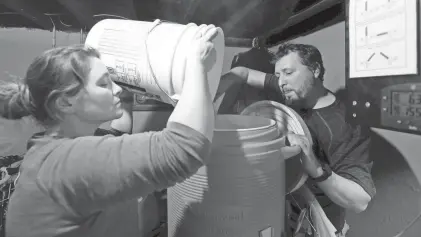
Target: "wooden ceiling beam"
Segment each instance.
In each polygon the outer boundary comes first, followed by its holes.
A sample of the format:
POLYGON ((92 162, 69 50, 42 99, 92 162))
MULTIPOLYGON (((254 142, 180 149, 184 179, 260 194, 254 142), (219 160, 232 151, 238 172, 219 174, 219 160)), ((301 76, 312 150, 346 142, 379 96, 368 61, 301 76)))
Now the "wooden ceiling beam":
POLYGON ((287 40, 291 40, 298 37, 302 37, 313 33, 336 24, 345 20, 345 12, 341 12, 340 14, 328 21, 310 30, 306 31, 298 36, 293 36, 289 38, 287 38, 287 40))
POLYGON ((344 2, 341 0, 323 0, 319 2, 289 17, 287 21, 282 25, 278 27, 267 33, 264 37, 269 37, 274 34, 279 34, 285 29, 292 26, 296 25, 309 18, 333 6, 342 2, 344 2))
POLYGON ((273 31, 273 29, 285 29, 285 25, 286 25, 289 18, 294 14, 294 10, 297 6, 301 0, 285 0, 281 2, 268 2, 268 4, 278 4, 275 8, 276 10, 263 15, 262 23, 265 23, 269 26, 265 27, 260 27, 263 29, 259 32, 256 32, 258 37, 256 37, 258 41, 258 45, 262 46, 267 47, 269 46, 267 40, 267 38, 272 34, 267 34, 273 31))
MULTIPOLYGON (((97 15, 98 14, 108 14, 126 18, 128 19, 135 20, 137 19, 136 9, 135 8, 134 1, 137 1, 135 0, 106 0, 108 1, 104 1, 97 7, 95 7, 97 15)), ((143 3, 147 3, 148 2, 144 0, 140 1, 143 3)))
MULTIPOLYGON (((253 38, 257 36, 261 36, 285 23, 290 16, 291 16, 296 5, 299 0, 266 0, 255 2, 250 1, 244 2, 248 5, 241 5, 245 7, 233 13, 232 17, 224 22, 224 32, 231 37, 240 37, 253 38)), ((264 46, 264 41, 263 37, 259 37, 259 41, 260 45, 264 46)))
POLYGON ((54 26, 54 24, 50 18, 41 12, 34 2, 38 2, 36 1, 24 0, 0 0, 0 2, 10 9, 30 20, 42 28, 48 30, 52 30, 54 26))
POLYGON ((190 0, 188 7, 184 16, 184 20, 185 22, 189 22, 191 21, 193 17, 196 12, 196 11, 201 4, 203 0, 190 0))
POLYGON ((77 20, 81 25, 90 29, 96 22, 93 16, 94 15, 95 15, 94 11, 92 9, 92 1, 90 0, 57 0, 60 4, 68 10, 77 20))
MULTIPOLYGON (((219 20, 223 19, 227 16, 225 16, 226 11, 223 10, 228 9, 235 9, 237 4, 238 5, 239 5, 238 0, 224 0, 212 1, 206 0, 199 6, 200 14, 195 18, 200 18, 198 19, 194 19, 206 24, 222 22, 219 20), (215 19, 218 19, 216 22, 215 19)), ((222 25, 219 23, 218 26, 222 25)), ((243 1, 245 0, 241 0, 239 1, 243 1)))
POLYGON ((222 29, 229 35, 233 29, 244 17, 248 15, 248 13, 257 7, 262 2, 259 0, 249 0, 246 5, 237 11, 236 10, 235 14, 230 17, 226 22, 222 24, 222 29))
POLYGON ((289 26, 295 25, 325 10, 333 6, 342 2, 342 0, 323 0, 306 9, 297 13, 289 18, 285 26, 286 27, 291 27, 289 26))
POLYGON ((133 3, 135 12, 138 19, 144 21, 149 21, 162 17, 157 14, 157 10, 160 9, 161 5, 160 6, 160 1, 154 0, 148 0, 138 1, 134 0, 133 3))

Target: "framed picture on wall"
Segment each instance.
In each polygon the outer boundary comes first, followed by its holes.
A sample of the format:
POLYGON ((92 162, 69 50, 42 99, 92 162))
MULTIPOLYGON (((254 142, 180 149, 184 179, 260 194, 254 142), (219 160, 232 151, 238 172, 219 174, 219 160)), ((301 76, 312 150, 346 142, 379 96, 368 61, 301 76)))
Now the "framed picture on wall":
POLYGON ((350 79, 360 78, 405 75, 414 75, 418 74, 418 49, 419 45, 418 38, 418 24, 419 20, 418 13, 418 0, 398 0, 390 1, 368 0, 349 0, 347 21, 348 25, 349 76, 350 79))
POLYGON ((175 108, 172 105, 168 104, 155 100, 151 99, 147 96, 138 94, 134 94, 134 100, 133 111, 171 111, 175 108))

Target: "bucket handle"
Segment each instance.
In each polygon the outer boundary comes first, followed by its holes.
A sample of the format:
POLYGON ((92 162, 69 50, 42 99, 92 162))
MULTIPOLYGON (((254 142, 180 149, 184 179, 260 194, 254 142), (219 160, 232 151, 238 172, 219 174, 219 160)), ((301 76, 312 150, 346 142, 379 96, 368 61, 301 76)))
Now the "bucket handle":
MULTIPOLYGON (((170 100, 171 105, 175 107, 177 103, 165 90, 163 90, 159 84, 157 79, 150 62, 149 52, 147 42, 149 34, 159 25, 163 23, 177 24, 179 24, 175 22, 156 19, 152 24, 147 32, 146 37, 145 41, 144 39, 147 62, 151 75, 159 89, 167 96, 170 100)), ((226 91, 232 86, 232 82, 228 82, 226 86, 223 86, 223 91, 219 91, 219 93, 215 98, 213 102, 215 102, 214 103, 215 110, 216 114, 222 101, 226 91)), ((195 23, 190 23, 187 25, 193 24, 195 23)))
MULTIPOLYGON (((159 25, 163 23, 175 24, 179 24, 175 22, 174 22, 157 19, 152 23, 152 24, 147 32, 146 39, 144 40, 145 46, 146 56, 148 64, 149 69, 154 80, 159 89, 167 96, 170 100, 171 105, 175 107, 177 103, 165 90, 163 90, 159 84, 152 67, 150 61, 149 52, 147 42, 149 34, 159 25)), ((194 23, 190 23, 187 25, 192 24, 194 23)), ((182 37, 181 35, 180 38, 182 37)))
POLYGON ((167 96, 170 100, 171 105, 175 107, 177 103, 174 99, 171 98, 165 90, 163 90, 159 84, 152 67, 150 61, 148 46, 147 42, 148 40, 149 35, 152 31, 154 29, 159 25, 166 21, 159 20, 161 19, 156 19, 152 24, 147 33, 145 41, 144 39, 145 47, 147 62, 148 66, 151 73, 151 75, 159 89, 167 96))

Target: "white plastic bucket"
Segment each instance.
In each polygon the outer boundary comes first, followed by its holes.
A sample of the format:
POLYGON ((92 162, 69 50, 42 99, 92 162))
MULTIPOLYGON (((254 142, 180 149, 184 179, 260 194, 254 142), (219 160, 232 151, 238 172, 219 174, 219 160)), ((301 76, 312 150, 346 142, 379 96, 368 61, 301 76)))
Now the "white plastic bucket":
MULTIPOLYGON (((245 108, 241 113, 241 115, 254 116, 262 117, 272 119, 276 121, 279 129, 283 134, 290 132, 301 135, 305 135, 313 145, 313 140, 310 132, 304 121, 296 111, 286 106, 277 102, 271 101, 258 101, 245 108)), ((296 191, 308 180, 308 176, 302 168, 301 160, 300 158, 303 154, 301 153, 297 155, 290 157, 292 159, 287 159, 285 164, 286 168, 286 191, 288 194, 296 191)))
POLYGON ((284 231, 285 191, 285 156, 280 150, 285 144, 277 124, 274 120, 260 117, 237 115, 218 115, 216 119, 215 132, 211 157, 206 165, 200 168, 197 173, 188 179, 168 189, 168 237, 256 237, 260 236, 265 237, 281 236, 284 231))
MULTIPOLYGON (((201 28, 192 22, 186 25, 160 21, 149 22, 115 19, 107 19, 101 21, 94 25, 88 34, 86 39, 85 44, 98 49, 101 54, 101 59, 111 71, 115 72, 117 76, 114 81, 132 91, 169 104, 175 104, 179 99, 183 86, 186 63, 186 53, 194 36, 201 28)), ((216 52, 216 62, 212 69, 207 73, 211 95, 214 99, 218 87, 222 71, 224 55, 225 44, 223 31, 219 29, 219 33, 213 41, 216 52)))

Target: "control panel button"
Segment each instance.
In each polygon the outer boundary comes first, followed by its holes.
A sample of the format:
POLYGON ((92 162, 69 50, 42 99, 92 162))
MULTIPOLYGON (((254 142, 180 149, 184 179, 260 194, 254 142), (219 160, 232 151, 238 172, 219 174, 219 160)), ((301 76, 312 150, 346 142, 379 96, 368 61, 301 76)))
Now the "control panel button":
POLYGON ((353 113, 352 117, 353 115, 354 119, 356 117, 356 113, 353 113))
POLYGON ((366 108, 368 108, 372 105, 368 102, 366 102, 365 105, 366 108))
POLYGON ((398 124, 402 124, 402 121, 401 120, 397 120, 397 121, 398 124))

